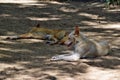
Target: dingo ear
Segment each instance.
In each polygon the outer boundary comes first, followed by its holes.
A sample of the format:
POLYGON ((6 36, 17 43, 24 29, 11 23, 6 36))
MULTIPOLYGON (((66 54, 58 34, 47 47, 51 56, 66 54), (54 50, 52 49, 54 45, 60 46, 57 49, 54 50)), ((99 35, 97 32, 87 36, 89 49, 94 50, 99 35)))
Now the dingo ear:
POLYGON ((75 35, 77 35, 78 36, 80 32, 80 30, 78 26, 76 26, 75 29, 75 35))
POLYGON ((40 24, 37 24, 36 27, 39 28, 40 26, 40 24))

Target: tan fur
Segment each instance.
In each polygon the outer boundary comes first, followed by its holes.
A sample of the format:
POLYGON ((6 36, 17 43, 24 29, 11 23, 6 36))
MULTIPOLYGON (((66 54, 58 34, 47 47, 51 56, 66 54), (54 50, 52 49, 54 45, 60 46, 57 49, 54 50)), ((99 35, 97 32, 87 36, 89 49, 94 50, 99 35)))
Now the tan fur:
POLYGON ((16 39, 14 40, 19 39, 32 39, 30 38, 34 39, 32 38, 36 39, 40 39, 49 40, 51 44, 52 43, 59 43, 57 42, 62 43, 66 42, 63 40, 65 40, 64 37, 66 37, 66 33, 68 33, 64 30, 52 29, 40 27, 39 23, 38 25, 34 27, 28 32, 27 33, 16 36, 11 36, 6 38, 9 39, 14 39, 12 40, 16 39))

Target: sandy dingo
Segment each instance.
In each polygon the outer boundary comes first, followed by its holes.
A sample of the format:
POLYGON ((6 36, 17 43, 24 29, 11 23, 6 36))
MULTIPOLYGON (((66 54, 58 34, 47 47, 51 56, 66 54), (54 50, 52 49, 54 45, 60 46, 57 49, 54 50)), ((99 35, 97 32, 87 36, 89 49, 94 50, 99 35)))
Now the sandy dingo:
POLYGON ((10 36, 6 38, 9 39, 13 39, 11 40, 22 39, 39 39, 48 40, 48 41, 50 44, 59 43, 61 44, 65 42, 67 35, 66 37, 67 32, 65 30, 61 30, 57 29, 59 30, 55 29, 51 29, 40 27, 40 26, 38 23, 37 26, 34 27, 28 32, 27 33, 16 36, 10 36))
POLYGON ((71 32, 68 36, 68 40, 66 41, 65 42, 66 45, 70 47, 73 47, 74 48, 72 52, 68 54, 58 55, 52 57, 51 60, 61 60, 74 61, 79 60, 81 58, 92 58, 94 57, 107 55, 110 49, 109 44, 108 45, 107 41, 99 41, 99 42, 97 41, 88 39, 88 37, 84 36, 82 32, 81 33, 78 26, 76 26, 74 31, 71 32))

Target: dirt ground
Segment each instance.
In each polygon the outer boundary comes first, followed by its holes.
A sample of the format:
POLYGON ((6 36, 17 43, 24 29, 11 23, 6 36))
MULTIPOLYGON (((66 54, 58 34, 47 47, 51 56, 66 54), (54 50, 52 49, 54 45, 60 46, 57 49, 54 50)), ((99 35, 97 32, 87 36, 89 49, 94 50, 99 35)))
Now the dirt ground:
POLYGON ((38 23, 42 26, 46 28, 59 29, 64 29, 67 31, 71 31, 73 30, 75 25, 79 25, 80 27, 81 32, 82 32, 87 36, 94 39, 101 40, 106 40, 110 42, 112 51, 110 55, 97 58, 93 59, 79 59, 81 60, 75 62, 59 61, 50 61, 50 58, 55 55, 60 54, 67 49, 65 46, 57 45, 49 45, 45 44, 42 40, 33 40, 35 39, 27 40, 5 40, 2 38, 0 38, 0 80, 120 80, 120 9, 119 7, 111 9, 105 9, 104 5, 103 3, 93 2, 89 2, 85 3, 81 2, 64 2, 46 1, 48 2, 37 0, 0 0, 0 36, 12 35, 16 35, 21 34, 27 32, 27 31, 38 23))

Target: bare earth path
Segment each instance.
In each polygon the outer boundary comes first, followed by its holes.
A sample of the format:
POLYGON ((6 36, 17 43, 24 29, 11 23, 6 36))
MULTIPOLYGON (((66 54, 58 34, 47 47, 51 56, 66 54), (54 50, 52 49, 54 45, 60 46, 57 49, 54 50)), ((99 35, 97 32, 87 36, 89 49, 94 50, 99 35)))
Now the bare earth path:
POLYGON ((91 2, 86 3, 78 2, 64 2, 64 3, 52 1, 46 1, 48 2, 37 0, 0 0, 0 36, 12 35, 22 34, 22 33, 26 32, 32 27, 38 23, 39 23, 44 27, 56 29, 64 29, 68 31, 72 31, 75 25, 79 25, 81 30, 84 34, 90 38, 93 38, 99 40, 105 40, 109 41, 111 45, 112 51, 110 55, 93 59, 82 59, 76 62, 56 61, 50 61, 51 56, 58 54, 62 54, 62 50, 63 51, 67 50, 65 46, 55 45, 51 46, 44 43, 43 41, 39 40, 19 40, 15 41, 9 40, 5 40, 4 41, 2 37, 0 37, 0 80, 120 80, 120 9, 119 7, 115 9, 109 9, 111 10, 104 9, 104 4, 103 4, 96 2, 91 3, 91 2))

